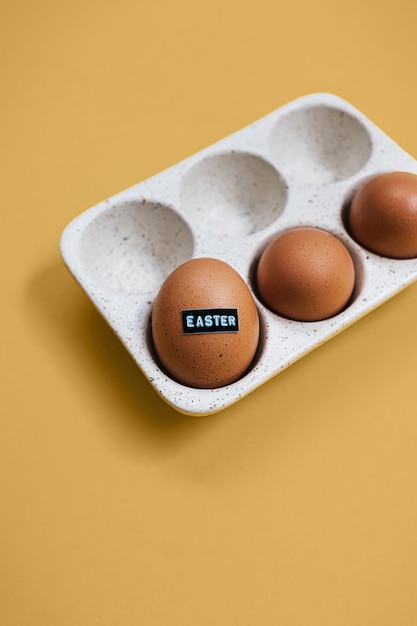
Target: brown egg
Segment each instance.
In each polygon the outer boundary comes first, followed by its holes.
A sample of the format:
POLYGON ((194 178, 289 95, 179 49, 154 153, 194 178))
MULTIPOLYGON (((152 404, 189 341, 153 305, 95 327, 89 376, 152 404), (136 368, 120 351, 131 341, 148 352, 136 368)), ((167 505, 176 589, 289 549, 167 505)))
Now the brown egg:
POLYGON ((354 196, 348 215, 349 228, 354 239, 363 246, 371 251, 383 256, 400 259, 417 257, 417 175, 405 172, 389 172, 377 176, 366 183, 354 196))
POLYGON ((293 229, 280 235, 267 246, 259 261, 256 278, 259 293, 266 306, 276 313, 291 319, 301 321, 317 321, 334 316, 344 308, 352 295, 355 279, 355 273, 353 261, 346 247, 336 237, 325 231, 315 228, 306 227, 293 229))
POLYGON ((215 388, 224 386, 238 380, 249 367, 255 355, 259 340, 259 318, 257 308, 247 285, 236 271, 229 265, 219 260, 208 258, 198 258, 186 262, 171 273, 162 285, 154 304, 152 316, 152 335, 155 349, 162 366, 171 377, 187 386, 201 388, 215 388))

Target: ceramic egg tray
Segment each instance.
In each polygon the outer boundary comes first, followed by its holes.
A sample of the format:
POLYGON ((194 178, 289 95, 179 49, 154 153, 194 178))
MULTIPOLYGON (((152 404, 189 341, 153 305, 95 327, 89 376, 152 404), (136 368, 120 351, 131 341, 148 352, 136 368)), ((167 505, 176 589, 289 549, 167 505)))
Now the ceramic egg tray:
POLYGON ((314 94, 293 101, 250 125, 162 172, 113 196, 81 214, 66 227, 61 239, 61 252, 69 269, 128 350, 151 384, 168 403, 181 412, 192 415, 205 415, 226 408, 417 279, 417 259, 397 260, 380 257, 362 248, 351 238, 345 225, 345 211, 354 193, 367 180, 380 172, 401 170, 417 173, 417 163, 359 111, 340 98, 329 94, 314 94), (260 315, 261 333, 258 351, 251 368, 239 381, 215 390, 189 388, 171 379, 158 365, 152 345, 150 324, 153 302, 164 279, 180 264, 194 257, 214 257, 229 263, 244 279, 253 293, 260 315), (319 322, 298 322, 283 318, 269 311, 258 298, 254 278, 257 261, 266 244, 283 231, 298 226, 314 226, 331 232, 347 246, 355 263, 356 283, 353 296, 347 307, 335 317, 319 322))

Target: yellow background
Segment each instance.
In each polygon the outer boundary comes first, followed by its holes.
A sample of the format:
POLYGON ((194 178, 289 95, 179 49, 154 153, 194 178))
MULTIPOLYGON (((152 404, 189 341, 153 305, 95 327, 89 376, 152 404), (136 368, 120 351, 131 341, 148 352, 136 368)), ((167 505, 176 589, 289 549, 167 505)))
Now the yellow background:
POLYGON ((1 221, 2 321, 0 472, 0 622, 2 626, 408 626, 417 625, 417 410, 416 405, 417 285, 411 287, 229 409, 207 418, 190 418, 177 413, 160 400, 63 265, 57 248, 61 230, 79 213, 103 199, 167 167, 297 97, 316 91, 330 91, 350 101, 413 155, 417 156, 416 4, 413 0, 315 2, 156 0, 74 0, 70 2, 2 0, 0 21, 1 113, 1 221))

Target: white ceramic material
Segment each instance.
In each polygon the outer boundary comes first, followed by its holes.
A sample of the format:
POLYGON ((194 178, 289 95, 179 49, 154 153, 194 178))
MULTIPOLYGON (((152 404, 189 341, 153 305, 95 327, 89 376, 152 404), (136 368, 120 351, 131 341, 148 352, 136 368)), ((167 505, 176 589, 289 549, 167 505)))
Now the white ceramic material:
POLYGON ((224 409, 262 384, 305 354, 337 333, 417 279, 417 259, 397 260, 380 257, 363 249, 349 235, 344 224, 344 212, 353 194, 367 179, 381 172, 401 170, 417 173, 417 162, 349 103, 331 94, 315 94, 295 100, 239 131, 162 172, 102 202, 78 216, 66 227, 61 239, 61 252, 69 269, 123 343, 157 392, 177 410, 190 415, 205 415, 224 409), (230 264, 247 282, 257 302, 261 324, 261 337, 258 353, 250 370, 239 381, 222 388, 206 390, 189 388, 172 380, 157 364, 152 346, 150 323, 153 302, 164 279, 181 263, 200 256, 218 258, 230 264), (258 299, 253 279, 257 260, 268 242, 285 229, 300 226, 315 226, 333 233, 347 246, 355 262, 357 279, 353 297, 348 307, 334 318, 318 322, 295 322, 271 313, 258 299))

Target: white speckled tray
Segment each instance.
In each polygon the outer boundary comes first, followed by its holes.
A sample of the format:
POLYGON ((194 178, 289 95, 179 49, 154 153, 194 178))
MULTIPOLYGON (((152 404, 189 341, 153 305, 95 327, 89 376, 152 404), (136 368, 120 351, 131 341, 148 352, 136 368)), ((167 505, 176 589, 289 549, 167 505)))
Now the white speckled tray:
POLYGON ((369 178, 381 172, 399 170, 417 173, 417 162, 346 101, 329 94, 314 94, 294 101, 239 131, 162 172, 102 202, 78 216, 64 230, 61 240, 61 253, 69 269, 123 343, 150 382, 167 402, 181 412, 192 415, 204 415, 224 409, 258 387, 305 354, 337 333, 417 279, 417 259, 395 260, 380 257, 361 248, 349 235, 345 227, 344 212, 354 192, 369 178), (230 264, 247 282, 257 302, 261 323, 261 337, 258 353, 250 371, 238 381, 223 388, 205 390, 189 388, 174 381, 160 369, 154 357, 150 328, 150 319, 153 302, 164 279, 181 263, 199 256, 216 257, 230 264), (303 225, 320 227, 336 235, 349 249, 355 262, 357 279, 352 301, 344 311, 330 319, 318 322, 295 322, 271 313, 257 298, 253 277, 257 259, 268 242, 283 230, 303 225))

